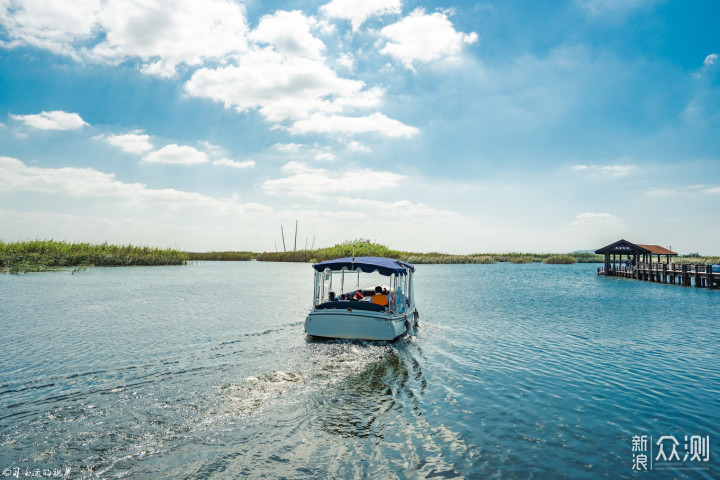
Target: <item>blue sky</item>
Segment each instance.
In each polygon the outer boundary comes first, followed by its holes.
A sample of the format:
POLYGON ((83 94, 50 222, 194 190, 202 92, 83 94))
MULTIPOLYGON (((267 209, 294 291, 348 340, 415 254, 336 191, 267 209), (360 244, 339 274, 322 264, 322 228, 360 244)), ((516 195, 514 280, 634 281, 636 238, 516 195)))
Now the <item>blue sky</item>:
POLYGON ((282 249, 280 226, 292 234, 298 219, 298 246, 328 246, 348 239, 368 238, 402 250, 460 253, 521 251, 558 252, 598 248, 619 239, 663 245, 682 253, 720 254, 720 5, 717 1, 605 0, 462 2, 406 2, 399 0, 259 1, 0 0, 0 240, 9 241, 37 238, 150 245, 200 251, 282 249))

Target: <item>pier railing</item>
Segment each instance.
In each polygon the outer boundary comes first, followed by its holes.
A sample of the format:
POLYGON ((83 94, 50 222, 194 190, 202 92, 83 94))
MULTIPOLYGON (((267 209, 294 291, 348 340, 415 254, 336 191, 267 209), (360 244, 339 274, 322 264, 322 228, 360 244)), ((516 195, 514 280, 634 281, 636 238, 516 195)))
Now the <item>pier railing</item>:
POLYGON ((720 267, 706 264, 644 263, 639 263, 635 265, 611 265, 607 273, 604 267, 598 267, 598 274, 609 275, 661 283, 669 283, 689 286, 693 284, 697 287, 715 288, 720 286, 720 267))

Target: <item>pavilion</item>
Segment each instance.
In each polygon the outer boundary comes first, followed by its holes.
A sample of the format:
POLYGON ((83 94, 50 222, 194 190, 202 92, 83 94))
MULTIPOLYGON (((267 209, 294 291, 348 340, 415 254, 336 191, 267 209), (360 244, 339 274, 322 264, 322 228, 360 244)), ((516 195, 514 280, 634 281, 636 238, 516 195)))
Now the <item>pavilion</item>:
POLYGON ((665 256, 666 263, 670 263, 670 256, 677 256, 678 254, 664 247, 657 245, 634 244, 623 239, 599 249, 594 252, 597 254, 603 254, 605 267, 604 270, 605 274, 611 274, 617 270, 617 264, 622 265, 622 257, 627 256, 626 261, 630 260, 634 266, 639 262, 648 263, 652 264, 653 260, 653 255, 657 255, 657 263, 661 263, 661 257, 665 256), (612 263, 610 258, 612 254, 612 263))

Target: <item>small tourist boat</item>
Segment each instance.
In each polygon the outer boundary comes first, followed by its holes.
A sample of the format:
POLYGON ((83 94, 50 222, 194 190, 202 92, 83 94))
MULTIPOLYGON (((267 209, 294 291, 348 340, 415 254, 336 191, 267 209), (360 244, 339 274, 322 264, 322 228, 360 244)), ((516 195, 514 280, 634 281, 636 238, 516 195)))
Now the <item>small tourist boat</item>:
POLYGON ((412 330, 417 324, 418 315, 413 297, 413 274, 415 270, 413 265, 394 259, 379 257, 349 257, 312 264, 315 271, 313 305, 305 321, 305 333, 316 337, 391 341, 412 330))

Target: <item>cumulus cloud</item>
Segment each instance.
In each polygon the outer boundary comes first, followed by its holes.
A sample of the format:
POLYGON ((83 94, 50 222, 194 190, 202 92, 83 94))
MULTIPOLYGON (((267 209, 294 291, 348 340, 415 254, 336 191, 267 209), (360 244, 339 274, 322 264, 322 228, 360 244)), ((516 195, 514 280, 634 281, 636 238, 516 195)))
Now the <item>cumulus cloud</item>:
POLYGON ((348 106, 367 107, 377 105, 382 92, 378 89, 365 90, 365 82, 341 78, 321 61, 299 57, 289 59, 269 48, 251 52, 241 58, 237 65, 222 67, 215 69, 203 68, 195 72, 185 86, 187 92, 191 95, 223 102, 227 109, 232 107, 241 112, 256 109, 268 120, 274 122, 306 117, 313 112, 337 112, 348 106))
POLYGON ((251 160, 243 161, 242 162, 236 161, 227 158, 223 158, 213 162, 213 165, 218 166, 226 166, 240 169, 253 167, 255 166, 255 162, 251 160))
POLYGON ((426 63, 439 60, 456 58, 465 46, 476 42, 478 38, 477 34, 473 32, 469 34, 457 32, 444 12, 437 12, 427 15, 422 8, 417 8, 411 14, 394 24, 385 27, 380 31, 381 36, 388 40, 380 52, 391 56, 399 60, 408 68, 412 70, 415 62, 426 63))
POLYGON ((313 58, 321 58, 326 47, 323 42, 312 35, 311 30, 319 24, 315 18, 305 16, 301 11, 277 11, 276 13, 262 17, 257 28, 249 34, 249 38, 259 43, 266 43, 272 45, 277 52, 287 57, 299 56, 313 58))
POLYGON ((39 114, 21 115, 10 115, 10 117, 25 124, 29 127, 42 130, 69 130, 78 129, 88 125, 78 113, 70 113, 62 111, 52 111, 48 112, 44 111, 39 114))
POLYGON ((7 32, 7 36, 11 39, 10 47, 29 45, 49 50, 55 53, 72 56, 77 59, 81 56, 77 45, 94 37, 97 24, 97 15, 102 7, 101 0, 81 0, 70 2, 59 0, 48 0, 40 2, 31 0, 5 0, 0 3, 0 23, 7 32))
POLYGON ((190 0, 165 1, 153 0, 138 2, 127 0, 80 0, 69 2, 62 0, 7 0, 0 4, 0 23, 7 32, 11 46, 30 45, 78 59, 88 59, 102 62, 117 63, 139 58, 144 73, 167 77, 174 75, 178 64, 199 65, 208 60, 219 59, 246 49, 245 37, 247 30, 244 8, 231 0, 208 0, 201 2, 190 0))
POLYGON ((153 146, 150 141, 150 135, 144 133, 140 130, 139 130, 132 133, 115 135, 101 136, 99 137, 105 139, 109 144, 119 148, 127 153, 136 154, 143 154, 153 149, 153 146))
MULTIPOLYGON (((93 61, 115 65, 125 62, 135 62, 142 73, 163 77, 173 77, 181 66, 189 67, 191 74, 184 87, 187 94, 220 102, 240 112, 257 110, 267 122, 284 127, 317 114, 357 115, 359 110, 378 109, 384 94, 383 89, 366 85, 363 81, 339 76, 324 57, 326 46, 314 33, 327 33, 330 27, 326 20, 319 20, 300 11, 279 11, 262 17, 253 31, 248 28, 244 6, 233 0, 178 0, 170 3, 160 0, 80 0, 72 2, 61 0, 0 0, 0 29, 4 30, 9 41, 2 43, 5 48, 29 45, 72 57, 80 61, 93 61)), ((371 16, 400 12, 400 0, 391 0, 360 2, 334 0, 321 8, 328 18, 347 18, 358 26, 371 16)), ((140 139, 108 137, 117 147, 143 153, 149 151, 147 144, 140 139)), ((341 52, 333 62, 339 68, 352 69, 355 61, 351 54, 341 52)), ((27 118, 26 122, 40 128, 50 128, 51 124, 59 125, 57 119, 27 118)), ((436 46, 433 54, 411 56, 407 61, 424 60, 439 54, 436 46)), ((408 39, 391 29, 389 35, 407 43, 408 39)), ((456 50, 446 45, 439 50, 449 55, 456 50)), ((75 125, 66 121, 64 129, 83 124, 78 116, 75 125)), ((402 46, 387 44, 385 50, 394 52, 402 46)), ((443 13, 427 18, 441 18, 452 28, 443 13)), ((469 37, 455 32, 457 37, 467 42, 469 37)), ((150 162, 159 155, 149 155, 150 162)), ((306 124, 291 131, 307 128, 306 124)), ((323 132, 313 126, 312 132, 323 132)))
POLYGON ((143 204, 158 203, 165 207, 179 210, 190 209, 208 209, 214 212, 230 212, 241 213, 249 211, 261 212, 269 208, 254 203, 240 204, 231 199, 220 199, 197 193, 181 191, 174 189, 152 189, 143 184, 122 182, 116 179, 114 174, 108 174, 89 168, 48 168, 28 166, 18 159, 0 156, 0 188, 4 191, 25 191, 58 194, 75 197, 112 197, 121 199, 130 204, 143 204))
POLYGON ((718 58, 718 55, 714 53, 709 55, 704 59, 703 65, 714 65, 718 58))
POLYGON ((334 115, 315 114, 306 119, 296 121, 288 130, 297 134, 317 132, 348 134, 376 133, 391 137, 410 137, 418 133, 420 129, 405 124, 397 120, 389 118, 381 113, 375 113, 367 116, 353 117, 334 115))
POLYGON ((286 194, 314 198, 321 198, 328 193, 381 190, 396 187, 406 176, 387 171, 351 170, 344 172, 332 171, 325 169, 311 167, 304 163, 292 161, 286 164, 282 169, 288 176, 282 178, 269 180, 262 184, 263 190, 270 194, 286 194))
POLYGON ((352 31, 357 31, 364 22, 371 17, 392 14, 399 14, 401 11, 401 0, 332 0, 331 2, 320 7, 320 11, 329 18, 336 18, 351 21, 352 31))
POLYGON ((152 163, 188 165, 207 163, 209 160, 206 154, 190 146, 179 146, 175 144, 170 144, 156 151, 150 153, 143 158, 144 162, 152 163))

